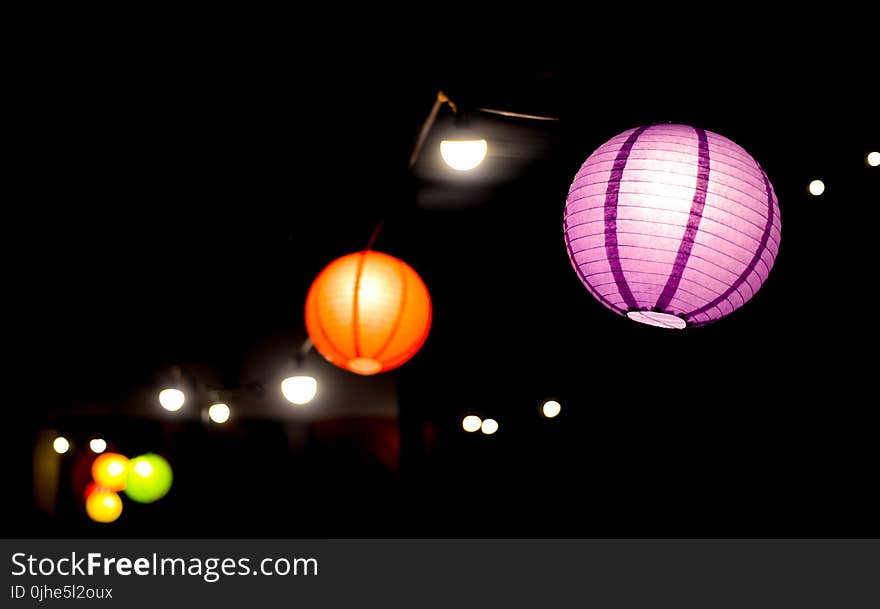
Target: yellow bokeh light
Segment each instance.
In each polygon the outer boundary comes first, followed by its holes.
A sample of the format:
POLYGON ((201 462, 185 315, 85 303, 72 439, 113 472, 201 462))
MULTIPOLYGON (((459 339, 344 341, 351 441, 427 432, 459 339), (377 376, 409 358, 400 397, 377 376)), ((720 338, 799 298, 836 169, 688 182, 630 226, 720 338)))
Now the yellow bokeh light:
POLYGON ((107 445, 106 441, 100 438, 95 438, 90 441, 89 446, 91 451, 94 453, 99 454, 103 453, 106 449, 107 445))
POLYGON ((480 417, 473 415, 469 415, 463 418, 462 425, 463 429, 468 432, 475 432, 481 428, 482 421, 481 421, 480 417))
POLYGON ((489 435, 496 433, 499 429, 499 425, 497 421, 493 419, 486 419, 482 421, 481 429, 484 434, 489 435))
POLYGON ((876 151, 873 151, 868 153, 866 157, 866 161, 867 165, 871 167, 875 167, 880 166, 880 152, 876 151))
POLYGON ((59 454, 63 454, 67 452, 70 448, 70 442, 65 438, 61 436, 55 438, 53 442, 53 448, 55 452, 59 454))
POLYGON ((185 394, 181 390, 174 388, 167 388, 160 391, 159 396, 158 396, 160 404, 163 408, 171 412, 175 412, 181 409, 185 402, 185 394))
POLYGON ((101 523, 109 523, 118 519, 122 512, 123 507, 121 499, 116 492, 101 488, 95 490, 88 495, 86 502, 86 510, 88 515, 93 521, 101 523))
POLYGON ((209 407, 208 414, 211 421, 220 424, 227 422, 230 417, 231 411, 228 405, 224 403, 215 403, 209 407))
POLYGON ((554 400, 548 400, 543 404, 542 408, 542 412, 545 417, 549 418, 553 418, 557 416, 561 411, 561 407, 560 403, 554 400))
POLYGON ((823 180, 814 180, 810 182, 808 189, 810 193, 815 196, 819 196, 823 194, 825 190, 825 186, 823 180))

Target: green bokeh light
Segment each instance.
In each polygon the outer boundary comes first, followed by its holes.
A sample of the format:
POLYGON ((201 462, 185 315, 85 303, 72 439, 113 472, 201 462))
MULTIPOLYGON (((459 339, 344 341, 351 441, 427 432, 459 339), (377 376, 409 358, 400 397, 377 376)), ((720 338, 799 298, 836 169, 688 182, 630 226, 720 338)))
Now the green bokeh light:
POLYGON ((173 478, 172 470, 168 462, 161 456, 153 453, 149 453, 137 457, 131 460, 128 475, 127 484, 124 491, 127 497, 136 502, 143 503, 151 503, 160 499, 168 493, 171 487, 173 478))

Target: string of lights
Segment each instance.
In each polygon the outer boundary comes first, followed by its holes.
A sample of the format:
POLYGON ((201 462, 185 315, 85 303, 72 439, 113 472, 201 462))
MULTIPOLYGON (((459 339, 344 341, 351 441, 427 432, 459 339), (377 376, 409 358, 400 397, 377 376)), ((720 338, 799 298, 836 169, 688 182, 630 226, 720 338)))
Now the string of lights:
MULTIPOLYGON (((565 239, 572 266, 588 291, 609 309, 632 320, 662 328, 683 328, 714 322, 738 309, 757 292, 772 268, 780 241, 779 206, 767 175, 752 157, 727 138, 698 128, 680 125, 660 125, 636 128, 613 137, 589 157, 572 183, 565 215, 565 239), (618 205, 620 196, 629 197, 627 205, 618 205), (671 240, 659 249, 657 241, 671 240), (679 231, 674 239, 668 226, 679 231)), ((333 259, 315 278, 304 303, 307 338, 295 353, 291 373, 278 384, 277 392, 296 408, 307 407, 320 392, 319 380, 304 368, 305 356, 315 349, 327 362, 354 374, 369 376, 398 368, 410 360, 428 340, 434 306, 427 286, 415 269, 402 260, 373 249, 383 226, 378 224, 364 250, 333 259)), ((123 508, 118 493, 124 491, 134 501, 146 503, 160 499, 170 490, 172 475, 167 459, 150 453, 132 459, 108 450, 108 437, 95 435, 88 440, 88 449, 97 456, 91 472, 95 486, 85 495, 87 513, 98 523, 118 520, 123 508)), ((169 381, 155 391, 157 405, 172 415, 185 412, 193 403, 203 410, 203 420, 213 425, 225 425, 239 416, 238 403, 245 392, 262 393, 273 380, 270 376, 236 389, 209 386, 173 367, 168 373, 169 381)), ((439 155, 455 173, 474 170, 491 154, 494 143, 464 125, 459 137, 440 140, 439 155)), ((440 90, 419 134, 408 161, 412 171, 444 106, 461 118, 463 109, 440 90)), ((463 432, 495 435, 502 427, 497 419, 469 413, 460 421, 463 432)), ((479 107, 476 111, 514 119, 558 122, 558 118, 479 107)), ((545 419, 556 419, 563 410, 559 401, 548 399, 538 410, 545 419)), ((62 432, 51 440, 54 452, 62 456, 76 449, 62 432)), ((809 181, 806 192, 816 197, 826 194, 826 183, 819 178, 809 181)), ((880 152, 870 151, 863 157, 867 167, 880 167, 880 152)))

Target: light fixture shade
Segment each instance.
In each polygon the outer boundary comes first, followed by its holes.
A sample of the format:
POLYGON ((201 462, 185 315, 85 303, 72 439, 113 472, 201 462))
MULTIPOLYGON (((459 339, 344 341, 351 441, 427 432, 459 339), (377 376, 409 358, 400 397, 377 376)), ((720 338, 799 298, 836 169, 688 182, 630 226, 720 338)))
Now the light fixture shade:
POLYGON ((430 295, 422 279, 408 264, 392 256, 371 250, 365 250, 338 258, 323 269, 311 286, 306 299, 305 316, 307 331, 317 350, 331 363, 360 375, 370 375, 396 368, 414 356, 426 340, 430 328, 432 312, 430 295))
POLYGON ((777 200, 769 179, 755 160, 737 144, 715 133, 684 125, 662 124, 625 131, 599 147, 580 168, 568 194, 564 219, 564 234, 569 257, 582 283, 606 308, 639 322, 665 328, 701 326, 726 316, 751 299, 769 275, 779 249, 781 224, 777 200))

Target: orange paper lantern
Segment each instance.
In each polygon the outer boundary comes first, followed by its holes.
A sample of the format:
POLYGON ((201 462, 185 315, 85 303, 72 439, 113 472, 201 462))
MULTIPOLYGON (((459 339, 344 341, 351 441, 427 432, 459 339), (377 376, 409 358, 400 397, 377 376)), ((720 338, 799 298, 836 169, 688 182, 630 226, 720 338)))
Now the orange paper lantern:
POLYGON ((431 322, 432 309, 429 291, 419 276, 408 264, 392 256, 371 250, 365 250, 338 258, 322 270, 308 291, 305 314, 307 331, 317 350, 331 363, 360 375, 370 375, 396 368, 414 356, 426 340, 431 322))

